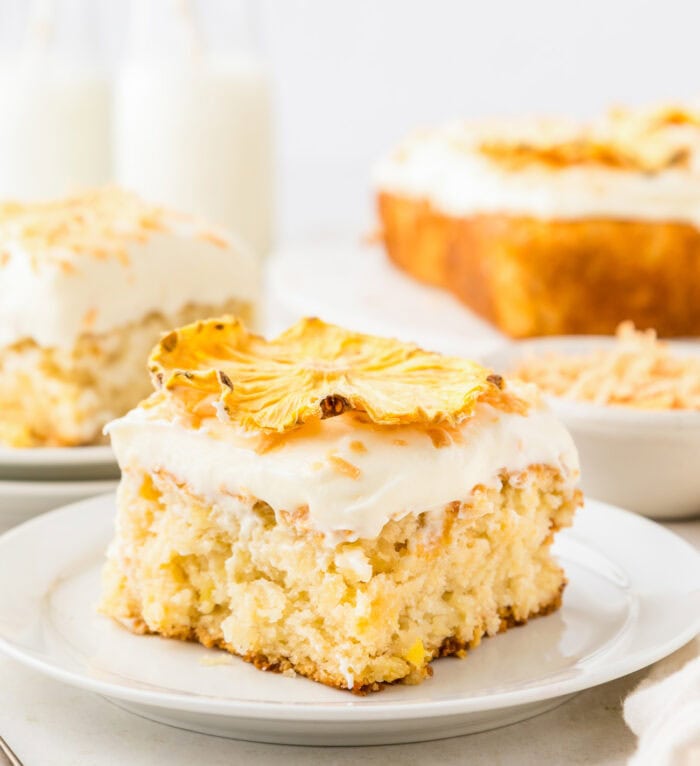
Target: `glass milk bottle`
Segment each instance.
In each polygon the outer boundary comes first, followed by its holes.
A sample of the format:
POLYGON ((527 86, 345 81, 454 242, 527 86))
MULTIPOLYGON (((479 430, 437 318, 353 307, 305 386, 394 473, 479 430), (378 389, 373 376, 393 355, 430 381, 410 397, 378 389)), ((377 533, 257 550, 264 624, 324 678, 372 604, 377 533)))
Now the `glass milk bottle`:
POLYGON ((115 92, 115 171, 118 184, 136 190, 148 199, 201 215, 229 229, 243 239, 259 257, 266 255, 272 246, 273 188, 272 127, 270 85, 267 71, 256 49, 254 21, 255 0, 203 0, 197 3, 184 0, 133 0, 127 56, 118 74, 115 92))
POLYGON ((99 56, 98 21, 94 0, 37 0, 31 4, 28 16, 18 13, 27 7, 5 3, 0 21, 4 20, 7 29, 14 27, 19 33, 19 44, 5 39, 0 52, 0 198, 27 200, 51 198, 107 182, 111 174, 110 149, 110 95, 107 77, 100 67, 99 56), (13 7, 16 18, 10 18, 13 7))

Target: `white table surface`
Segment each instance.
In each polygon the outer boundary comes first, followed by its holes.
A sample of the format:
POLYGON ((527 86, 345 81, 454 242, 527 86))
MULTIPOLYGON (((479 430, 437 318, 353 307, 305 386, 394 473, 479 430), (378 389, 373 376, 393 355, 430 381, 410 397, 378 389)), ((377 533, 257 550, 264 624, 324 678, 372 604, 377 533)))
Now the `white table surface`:
POLYGON ((463 764, 468 761, 471 766, 506 764, 622 764, 634 748, 634 738, 621 719, 620 701, 641 675, 635 675, 583 693, 553 711, 510 727, 453 739, 408 745, 361 748, 308 748, 258 744, 211 737, 156 724, 120 710, 103 699, 44 678, 8 660, 0 659, 0 732, 26 766, 108 765, 151 766, 162 763, 170 766, 252 764, 256 766, 293 766, 310 763, 382 765, 463 764))
MULTIPOLYGON (((244 764, 259 766, 294 766, 307 763, 380 765, 465 764, 481 766, 568 764, 624 764, 635 747, 635 738, 625 725, 620 711, 623 698, 646 674, 646 670, 581 693, 568 702, 543 715, 501 729, 453 739, 408 745, 354 748, 308 748, 267 745, 215 738, 157 724, 123 711, 98 696, 57 683, 0 656, 0 735, 4 737, 26 766, 119 765, 139 766, 201 764, 208 766, 244 764)), ((700 550, 700 520, 665 525, 685 537, 700 550)), ((268 324, 278 330, 282 320, 279 313, 281 307, 272 305, 268 310, 268 324)), ((405 327, 405 314, 399 323, 405 327)), ((292 315, 294 306, 286 309, 292 315)))

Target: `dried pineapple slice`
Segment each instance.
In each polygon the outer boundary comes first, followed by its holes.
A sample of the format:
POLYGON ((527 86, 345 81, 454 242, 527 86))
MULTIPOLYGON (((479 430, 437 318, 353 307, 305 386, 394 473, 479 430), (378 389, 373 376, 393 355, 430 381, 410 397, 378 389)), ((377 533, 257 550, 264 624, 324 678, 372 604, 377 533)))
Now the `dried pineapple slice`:
POLYGON ((150 368, 156 387, 184 403, 191 413, 213 405, 232 422, 248 428, 271 432, 285 432, 313 419, 324 419, 351 409, 363 413, 372 422, 383 425, 444 423, 451 426, 470 414, 480 396, 499 394, 503 381, 473 361, 428 352, 394 340, 358 334, 313 318, 302 320, 271 342, 248 331, 238 319, 226 317, 188 325, 163 337, 150 356, 150 368))

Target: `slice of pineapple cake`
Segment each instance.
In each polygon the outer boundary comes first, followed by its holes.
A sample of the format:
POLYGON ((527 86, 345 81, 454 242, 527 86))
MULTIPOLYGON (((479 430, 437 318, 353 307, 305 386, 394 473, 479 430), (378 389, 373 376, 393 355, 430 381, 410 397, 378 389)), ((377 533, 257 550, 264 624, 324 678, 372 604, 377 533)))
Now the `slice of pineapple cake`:
POLYGON ((306 318, 271 342, 249 332, 239 320, 226 317, 183 327, 164 336, 149 358, 155 392, 137 408, 108 427, 122 471, 115 537, 107 554, 101 610, 137 631, 199 642, 237 654, 263 669, 288 670, 345 690, 370 691, 392 681, 418 682, 428 676, 433 658, 462 653, 487 636, 559 607, 566 576, 549 551, 555 531, 569 524, 579 503, 577 455, 568 432, 540 402, 534 388, 508 383, 474 362, 432 353, 398 341, 359 334, 306 318))

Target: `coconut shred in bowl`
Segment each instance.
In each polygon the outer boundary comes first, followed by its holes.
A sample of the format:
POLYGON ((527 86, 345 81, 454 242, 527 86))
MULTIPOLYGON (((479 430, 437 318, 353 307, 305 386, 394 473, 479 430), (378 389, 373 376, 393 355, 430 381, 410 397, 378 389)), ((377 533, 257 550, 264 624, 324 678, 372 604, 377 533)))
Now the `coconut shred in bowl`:
POLYGON ((638 331, 631 322, 624 322, 618 327, 614 344, 580 353, 568 354, 549 352, 535 356, 530 354, 516 363, 513 374, 526 381, 537 384, 546 394, 572 400, 594 404, 619 406, 647 410, 689 410, 700 411, 700 356, 685 356, 674 353, 668 345, 658 339, 654 330, 638 331))

